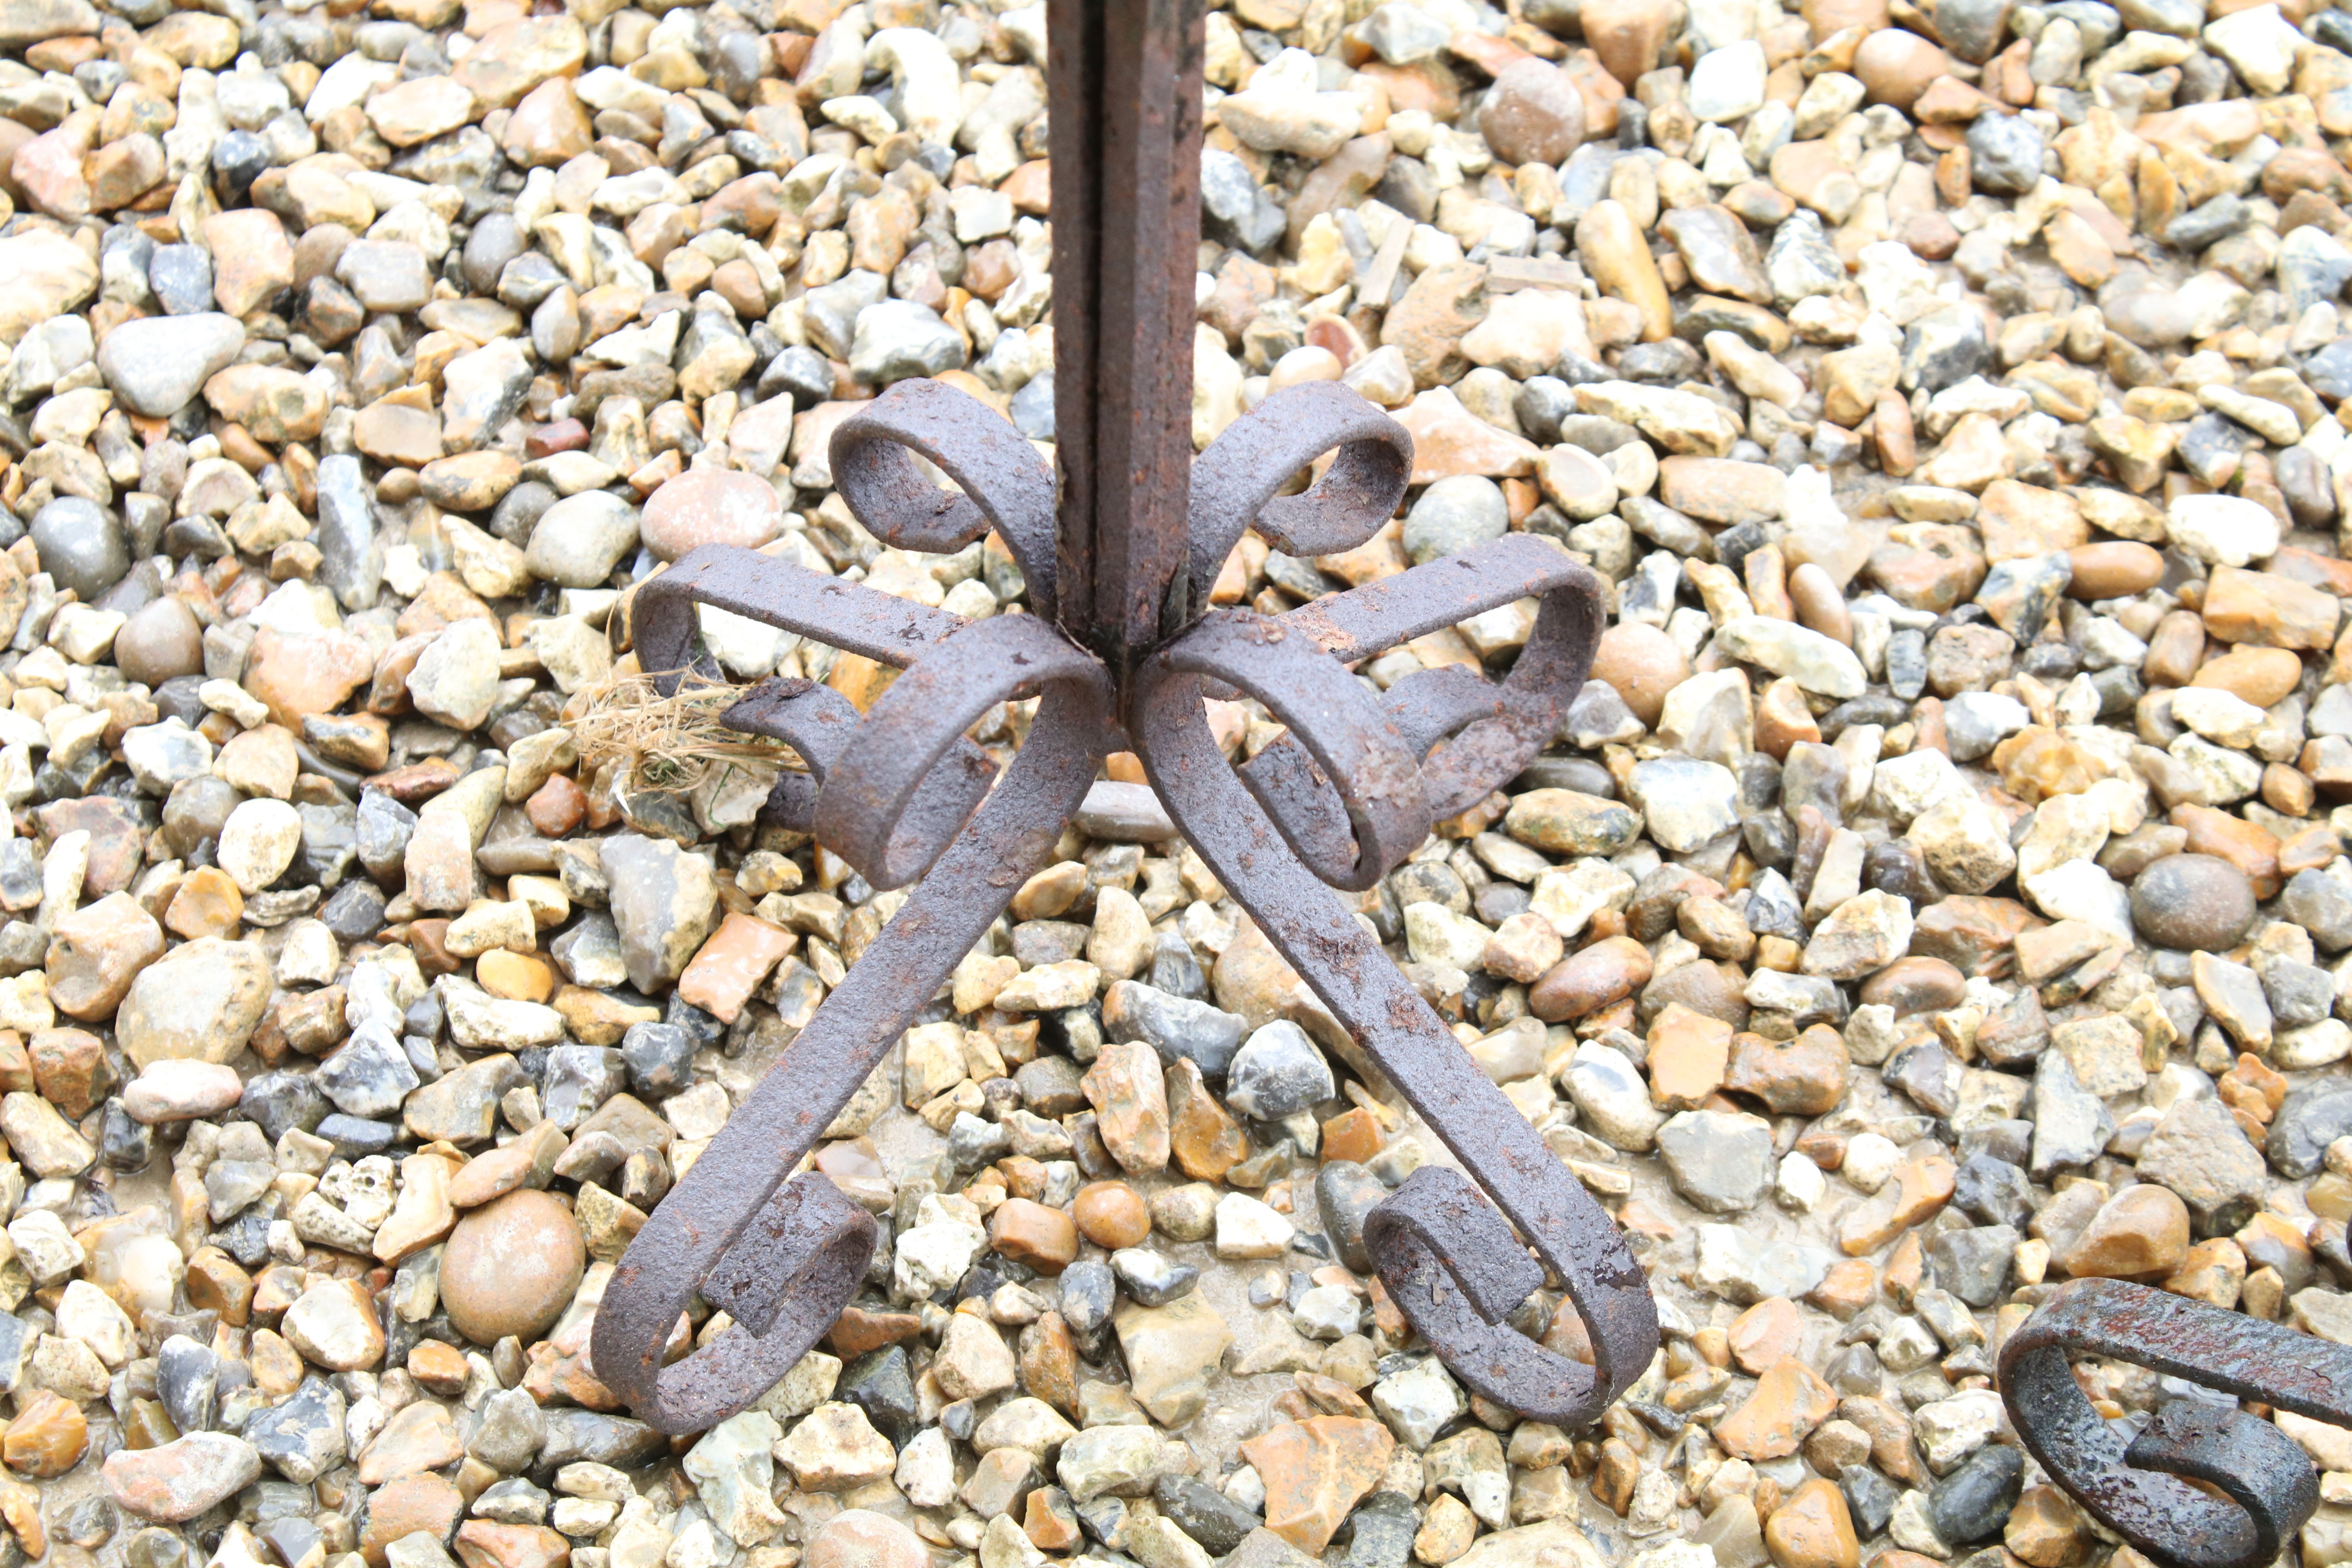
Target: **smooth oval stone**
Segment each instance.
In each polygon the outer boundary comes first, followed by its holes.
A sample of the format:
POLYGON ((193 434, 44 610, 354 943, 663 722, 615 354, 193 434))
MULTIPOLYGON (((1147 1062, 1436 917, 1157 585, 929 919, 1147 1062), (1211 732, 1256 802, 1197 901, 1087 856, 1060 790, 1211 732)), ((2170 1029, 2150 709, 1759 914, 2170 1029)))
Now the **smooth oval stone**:
POLYGON ((2135 930, 2154 946, 2188 951, 2221 952, 2235 945, 2255 916, 2255 895, 2245 873, 2225 859, 2210 855, 2180 854, 2163 858, 2143 870, 2131 886, 2131 910, 2135 930))
POLYGON ((204 668, 202 626, 187 605, 175 596, 156 598, 132 615, 118 633, 114 645, 114 658, 127 679, 153 687, 173 678, 200 674, 204 668))
POLYGON ((192 314, 157 317, 125 321, 108 332, 97 348, 96 361, 108 386, 134 412, 151 417, 169 416, 197 395, 206 379, 235 362, 247 339, 243 325, 235 318, 215 310, 192 314))
POLYGON ((1931 81, 1949 69, 1949 61, 1944 51, 1922 37, 1899 29, 1887 29, 1873 33, 1862 42, 1854 56, 1853 73, 1863 81, 1871 101, 1888 103, 1907 112, 1931 81))
POLYGON ((441 1296, 455 1327, 484 1346, 510 1333, 530 1341, 543 1333, 569 1303, 585 1268, 585 1248, 578 1226, 563 1204, 551 1194, 526 1187, 467 1214, 450 1235, 442 1268, 441 1296))
POLYGON ((760 477, 725 469, 694 469, 667 481, 647 500, 640 521, 643 542, 661 559, 673 560, 702 543, 718 543, 755 547, 774 538, 781 525, 782 503, 772 485, 760 477))
POLYGON ((68 496, 48 501, 35 517, 30 531, 42 570, 49 574, 59 589, 72 589, 83 602, 94 601, 124 574, 130 564, 128 547, 118 521, 106 510, 83 498, 68 496))

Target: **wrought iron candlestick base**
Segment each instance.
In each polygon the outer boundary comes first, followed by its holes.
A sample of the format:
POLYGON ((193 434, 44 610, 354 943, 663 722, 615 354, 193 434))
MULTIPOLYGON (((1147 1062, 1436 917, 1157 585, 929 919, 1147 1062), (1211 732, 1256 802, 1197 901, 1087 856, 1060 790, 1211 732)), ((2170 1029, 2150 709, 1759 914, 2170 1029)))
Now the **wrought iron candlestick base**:
POLYGON ((877 1227, 820 1174, 786 1177, 1024 881, 1043 868, 1108 752, 1132 750, 1180 829, 1349 1033, 1494 1200, 1490 1209, 1460 1173, 1424 1167, 1371 1213, 1364 1241, 1398 1307, 1465 1384, 1504 1405, 1569 1426, 1591 1420, 1648 1365, 1658 1342, 1654 1301, 1618 1231, 1332 892, 1370 888, 1449 816, 1507 783, 1549 740, 1586 675, 1602 623, 1598 579, 1545 540, 1517 534, 1276 616, 1208 606, 1219 570, 1247 528, 1291 555, 1324 555, 1362 544, 1396 512, 1412 467, 1407 433, 1351 391, 1324 382, 1276 395, 1193 458, 1191 423, 1202 117, 1202 0, 1053 0, 1049 11, 1057 478, 1011 425, 975 399, 936 382, 902 382, 837 426, 830 450, 838 491, 882 542, 908 551, 952 552, 994 530, 1026 576, 1028 610, 972 623, 734 547, 698 548, 639 590, 634 624, 642 667, 671 687, 696 661, 696 605, 706 603, 904 669, 866 713, 807 680, 769 680, 729 710, 728 724, 784 742, 807 765, 777 784, 762 819, 809 830, 879 889, 920 882, 771 1072, 641 1229, 604 1296, 591 1345, 597 1375, 663 1431, 703 1427, 753 1401, 819 1339, 866 1273, 877 1227), (1500 686, 1468 669, 1423 670, 1378 693, 1346 667, 1404 641, 1532 595, 1541 603, 1530 639, 1500 686), (1554 1353, 1503 1323, 1549 1268, 1589 1328, 1592 1365, 1554 1353), (1213 742, 1203 698, 1249 693, 1288 729, 1237 770, 1213 742), (999 700, 1039 697, 1036 720, 1004 776, 961 732, 999 700), (674 1365, 662 1364, 698 1292, 734 1325, 674 1365), (1333 461, 1304 494, 1278 493, 1326 452, 1333 461), (961 488, 941 490, 909 456, 919 453, 961 488))
MULTIPOLYGON (((1370 887, 1426 838, 1433 822, 1481 802, 1547 742, 1584 678, 1601 626, 1596 579, 1545 540, 1511 536, 1276 616, 1213 609, 1142 653, 1123 689, 1108 665, 1046 618, 1060 601, 1049 530, 1052 475, 1010 424, 964 393, 921 381, 900 384, 838 427, 832 459, 845 501, 877 538, 901 549, 953 552, 994 528, 1024 569, 1035 613, 970 622, 732 546, 703 546, 640 590, 635 621, 642 662, 671 686, 695 663, 696 605, 709 604, 905 669, 864 716, 837 692, 799 679, 766 681, 726 713, 729 725, 785 742, 808 768, 782 775, 761 820, 811 831, 878 889, 920 883, 771 1073, 646 1223, 606 1292, 593 1335, 597 1374, 665 1431, 704 1426, 756 1398, 818 1340, 865 1277, 877 1229, 821 1175, 789 1173, 1025 880, 1043 868, 1108 751, 1132 749, 1180 829, 1352 1037, 1494 1199, 1499 1216, 1455 1171, 1424 1167, 1370 1215, 1364 1241, 1399 1308, 1466 1384, 1504 1405, 1566 1426, 1589 1421, 1649 1364, 1657 1330, 1645 1279, 1613 1226, 1332 892, 1370 887), (1376 694, 1345 665, 1530 595, 1541 603, 1530 640, 1500 686, 1462 668, 1421 671, 1376 694), (1584 1317, 1596 1356, 1591 1366, 1548 1351, 1501 1322, 1546 1277, 1502 1216, 1515 1222, 1584 1317), (1203 698, 1239 690, 1257 698, 1289 729, 1237 769, 1213 739, 1203 698), (995 702, 1040 696, 1035 723, 1004 778, 961 732, 995 702), (681 1363, 659 1364, 683 1311, 697 1291, 737 1325, 681 1363), (913 451, 957 479, 961 495, 937 489, 907 456, 913 451)), ((1225 432, 1200 459, 1188 520, 1187 597, 1205 605, 1218 569, 1246 526, 1293 554, 1323 554, 1360 545, 1390 518, 1403 493, 1412 449, 1404 431, 1345 388, 1320 383, 1280 394, 1225 432), (1301 496, 1276 498, 1288 476, 1336 447, 1324 479, 1301 496)))

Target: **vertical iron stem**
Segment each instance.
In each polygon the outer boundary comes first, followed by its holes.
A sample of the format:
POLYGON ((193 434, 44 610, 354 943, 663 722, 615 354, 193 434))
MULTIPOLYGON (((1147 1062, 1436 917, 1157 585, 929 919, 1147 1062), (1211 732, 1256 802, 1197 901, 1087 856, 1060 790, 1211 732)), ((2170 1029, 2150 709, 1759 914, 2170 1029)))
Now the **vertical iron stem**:
POLYGON ((1203 15, 1201 0, 1049 0, 1056 440, 1063 481, 1058 513, 1060 617, 1066 630, 1105 660, 1122 691, 1130 668, 1160 637, 1166 596, 1179 586, 1186 564, 1195 275, 1198 243, 1203 15))

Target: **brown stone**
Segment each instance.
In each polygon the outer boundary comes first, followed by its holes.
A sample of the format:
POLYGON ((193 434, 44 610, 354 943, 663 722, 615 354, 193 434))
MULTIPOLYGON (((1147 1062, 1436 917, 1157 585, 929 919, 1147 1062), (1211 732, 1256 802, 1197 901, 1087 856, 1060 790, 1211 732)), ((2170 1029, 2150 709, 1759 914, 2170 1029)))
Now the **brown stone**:
POLYGON ((585 1247, 570 1209, 552 1194, 527 1188, 514 1191, 465 1215, 449 1237, 442 1264, 441 1296, 454 1326, 479 1344, 488 1345, 511 1333, 528 1342, 543 1334, 570 1302, 586 1265, 585 1247))
POLYGON ((803 1560, 806 1568, 927 1568, 930 1559, 921 1539, 911 1528, 887 1515, 864 1509, 849 1509, 834 1515, 810 1540, 803 1560))
POLYGON ((352 422, 352 442, 362 453, 389 467, 421 468, 445 455, 439 415, 428 407, 422 408, 384 398, 360 410, 352 422))
POLYGON ((989 1235, 992 1249, 1044 1274, 1056 1275, 1077 1257, 1077 1230, 1070 1214, 1017 1196, 999 1205, 990 1217, 989 1235))
POLYGON ((202 1247, 188 1261, 185 1289, 191 1307, 220 1312, 222 1321, 235 1327, 243 1327, 249 1320, 249 1310, 256 1289, 254 1279, 227 1254, 215 1247, 202 1247))
POLYGON ((1234 1165, 1250 1157, 1250 1143, 1241 1126, 1206 1086, 1196 1064, 1181 1058, 1166 1070, 1163 1089, 1168 1110, 1170 1150, 1179 1169, 1193 1180, 1219 1182, 1234 1165))
POLYGON ((438 1475, 429 1473, 403 1478, 385 1484, 370 1497, 367 1521, 356 1545, 372 1568, 385 1568, 387 1547, 407 1535, 422 1531, 445 1543, 450 1540, 466 1509, 465 1497, 453 1483, 438 1475))
POLYGON ((772 485, 757 476, 722 468, 695 468, 664 483, 646 503, 640 526, 646 544, 659 559, 671 560, 701 544, 715 543, 755 548, 774 539, 782 525, 782 505, 772 485))
POLYGON ((1864 39, 1854 57, 1853 73, 1863 81, 1871 102, 1890 104, 1907 113, 1934 79, 1949 72, 1950 61, 1943 50, 1916 34, 1892 28, 1872 33, 1864 39))
POLYGON ((1696 1013, 1677 1003, 1668 1005, 1653 1022, 1648 1037, 1648 1067, 1653 1104, 1669 1110, 1694 1110, 1724 1084, 1733 1034, 1729 1024, 1696 1013))
POLYGON ((1091 1243, 1113 1250, 1142 1245, 1150 1233, 1149 1206, 1132 1186, 1121 1181, 1100 1181, 1080 1187, 1076 1198, 1074 1217, 1078 1231, 1091 1243))
POLYGON ((756 988, 795 945, 795 936, 779 927, 748 914, 730 911, 690 961, 677 981, 677 996, 712 1014, 723 1023, 732 1024, 756 988))
POLYGON ((2333 644, 2339 617, 2339 603, 2334 595, 2278 574, 2220 565, 2207 583, 2201 614, 2204 627, 2210 636, 2227 642, 2284 649, 2326 649, 2333 644))
POLYGON ((2284 647, 2244 647, 2234 648, 2203 663, 2188 685, 2226 690, 2256 707, 2270 709, 2294 691, 2300 682, 2304 668, 2300 657, 2284 647))
POLYGON ((1326 1160, 1366 1163, 1380 1153, 1386 1142, 1380 1120, 1365 1108, 1359 1106, 1321 1124, 1321 1155, 1326 1160))
POLYGON ((524 813, 537 831, 549 837, 562 837, 577 828, 585 816, 588 803, 585 792, 570 777, 559 773, 549 778, 525 803, 524 813))
POLYGON ((1757 1096, 1774 1114, 1818 1116, 1835 1109, 1844 1097, 1850 1058, 1841 1036, 1828 1025, 1815 1025, 1802 1031, 1795 1040, 1775 1041, 1748 1032, 1737 1036, 1724 1086, 1732 1091, 1757 1096))
POLYGON ((116 892, 83 908, 58 917, 46 961, 50 1002, 58 1011, 77 1019, 94 1022, 111 1016, 140 971, 163 954, 165 942, 160 926, 128 893, 116 892))
POLYGON ((1876 1251, 1913 1226, 1925 1223, 1948 1204, 1954 1191, 1957 1171, 1951 1161, 1940 1153, 1927 1153, 1908 1161, 1896 1172, 1895 1181, 1844 1217, 1838 1229, 1839 1245, 1848 1257, 1857 1257, 1876 1251))
POLYGON ((2072 1277, 2159 1278, 2179 1269, 2188 1255, 2190 1218, 2183 1200, 2167 1187, 2149 1182, 2125 1188, 2102 1206, 2072 1247, 2056 1262, 2072 1277))
POLYGON ((0 1439, 0 1458, 12 1471, 44 1480, 63 1476, 79 1462, 87 1447, 87 1423, 78 1405, 44 1388, 23 1396, 18 1413, 0 1439))
POLYGON ((2162 554, 2147 544, 2130 542, 2110 541, 2071 547, 2068 552, 2073 574, 2068 593, 2075 598, 2090 601, 2132 596, 2156 585, 2161 579, 2163 569, 2162 554))
POLYGON ((1059 1311, 1049 1310, 1022 1331, 1016 1364, 1017 1374, 1022 1391, 1073 1415, 1077 1412, 1077 1361, 1075 1343, 1059 1311))
POLYGON ((1418 388, 1425 389, 1454 382, 1469 366, 1460 346, 1461 339, 1485 317, 1486 268, 1469 263, 1443 263, 1423 271, 1383 319, 1381 344, 1400 348, 1418 388))
POLYGON ((1601 67, 1619 83, 1632 83, 1656 68, 1669 35, 1671 9, 1652 0, 1595 0, 1582 10, 1580 20, 1585 39, 1594 51, 1601 67))
POLYGON ((2003 1542, 2011 1554, 2032 1568, 2074 1568, 2087 1557, 2091 1542, 2090 1532, 2080 1512, 2061 1490, 2052 1485, 2027 1487, 2012 1508, 2004 1527, 2003 1542))
POLYGON ((542 1525, 512 1525, 471 1519, 458 1528, 455 1542, 456 1555, 465 1568, 562 1568, 570 1559, 572 1543, 558 1532, 542 1525))
POLYGON ((2191 1245, 2178 1270, 2162 1281, 2162 1289, 2228 1310, 2237 1306, 2248 1271, 2246 1256, 2237 1243, 2229 1237, 2213 1237, 2191 1245))
POLYGON ((2206 646, 2206 637, 2201 619, 2194 611, 2176 610, 2162 616, 2148 641, 2150 648, 2143 665, 2142 676, 2150 687, 2187 685, 2197 673, 2206 646))
POLYGON ((487 108, 511 108, 520 97, 547 79, 576 73, 586 57, 587 32, 576 18, 562 14, 506 22, 488 29, 453 72, 454 78, 487 108))
POLYGON ((376 1486, 404 1476, 420 1474, 455 1463, 463 1455, 464 1446, 445 1407, 428 1400, 415 1402, 394 1413, 363 1454, 356 1471, 362 1485, 376 1486))
POLYGON ((1579 1019, 1633 994, 1650 981, 1654 965, 1648 950, 1630 937, 1613 936, 1572 953, 1529 990, 1528 1009, 1547 1024, 1579 1019))
POLYGON ((114 638, 114 658, 126 679, 152 687, 179 675, 203 672, 202 626, 184 601, 175 595, 157 597, 133 614, 114 638))
POLYGON ((1822 739, 1820 728, 1807 703, 1801 688, 1792 679, 1783 677, 1769 683, 1757 703, 1753 736, 1757 749, 1784 762, 1791 748, 1800 743, 1818 743, 1822 739))
POLYGON ((68 1118, 81 1118, 106 1096, 114 1077, 107 1068, 104 1046, 97 1036, 81 1029, 58 1028, 34 1032, 26 1045, 39 1095, 68 1118))
POLYGON ((1643 233, 1622 204, 1612 199, 1600 202, 1577 221, 1574 238, 1580 260, 1605 295, 1632 304, 1641 312, 1643 342, 1661 342, 1673 332, 1672 301, 1643 233))
POLYGON ((223 311, 240 318, 267 304, 280 291, 292 286, 294 279, 294 251, 278 215, 257 206, 216 213, 205 220, 203 231, 205 243, 214 258, 214 295, 223 311))
POLYGON ((1568 72, 1543 60, 1524 57, 1502 67, 1480 106, 1478 127, 1498 159, 1509 164, 1562 163, 1579 146, 1587 132, 1584 100, 1568 72))
POLYGON ((554 78, 533 89, 515 105, 501 137, 500 144, 510 161, 522 168, 556 167, 589 151, 594 132, 588 112, 583 108, 569 79, 554 78))
POLYGON ((1630 710, 1648 727, 1656 726, 1668 691, 1690 677, 1689 664, 1677 645, 1661 629, 1642 622, 1621 621, 1602 633, 1595 651, 1589 679, 1603 681, 1616 690, 1630 710))
POLYGON ((1386 1470, 1396 1442, 1380 1421, 1324 1415, 1305 1421, 1285 1423, 1240 1445, 1243 1457, 1256 1468, 1266 1489, 1264 1514, 1267 1528, 1304 1553, 1318 1555, 1358 1501, 1376 1485, 1386 1470))
POLYGON ((1082 1539, 1076 1515, 1065 1495, 1051 1488, 1041 1488, 1029 1493, 1024 1508, 1023 1530, 1033 1546, 1046 1553, 1066 1553, 1082 1539))
POLYGON ((2079 794, 2106 775, 2106 768, 2092 752, 2052 729, 2034 725, 2006 739, 1994 748, 1990 760, 2007 793, 2031 805, 2058 795, 2079 794))
POLYGON ((1916 1014, 1940 1012, 1961 1006, 1965 994, 1966 977, 1948 961, 1936 957, 1913 956, 1900 959, 1872 975, 1862 986, 1860 999, 1864 1005, 1883 1004, 1895 1007, 1898 1018, 1916 1014))
POLYGON ((1801 1352, 1805 1324, 1797 1306, 1783 1297, 1770 1297, 1740 1312, 1727 1330, 1728 1352, 1741 1368, 1751 1374, 1760 1374, 1783 1360, 1801 1352))
POLYGON ((1895 600, 1909 608, 1942 614, 1972 598, 1987 575, 1988 563, 1971 530, 1944 523, 1899 524, 1869 555, 1868 575, 1895 600))
POLYGON ((2172 808, 2168 821, 2188 833, 2184 853, 2213 857, 2230 863, 2244 874, 2256 900, 2265 901, 2277 896, 2284 884, 2278 858, 2279 844, 2275 836, 2261 825, 2215 808, 2184 804, 2172 808))
POLYGON ((828 1333, 827 1342, 835 1353, 847 1360, 881 1347, 911 1339, 921 1331, 921 1319, 914 1313, 877 1311, 853 1305, 845 1309, 828 1333))
POLYGON ((1111 1156, 1130 1174, 1164 1169, 1170 1157, 1171 1118, 1158 1052, 1151 1046, 1139 1041, 1108 1043, 1083 1079, 1081 1087, 1097 1113, 1097 1127, 1111 1156))
POLYGON ((1984 555, 1990 563, 2038 556, 2060 551, 2072 551, 2089 542, 2090 531, 2076 502, 2063 492, 1999 479, 1983 489, 1976 521, 1983 538, 1984 555))
POLYGON ((1840 1402, 1836 1413, 1840 1419, 1850 1421, 1868 1434, 1872 1444, 1872 1462, 1898 1482, 1918 1484, 1926 1479, 1926 1470, 1914 1447, 1909 1421, 1896 1407, 1873 1396, 1853 1396, 1840 1402))
POLYGON ((304 716, 334 711, 373 674, 375 662, 367 644, 354 635, 337 633, 291 637, 265 626, 255 634, 243 679, 244 689, 268 705, 276 722, 299 731, 304 716))
POLYGON ((230 936, 242 920, 244 899, 234 880, 215 866, 198 868, 182 881, 165 911, 164 922, 174 934, 190 939, 230 936))
POLYGON ((240 363, 221 371, 207 380, 203 390, 205 400, 221 417, 241 426, 253 439, 273 447, 290 441, 312 441, 320 435, 328 409, 326 395, 315 383, 280 366, 240 363))
POLYGON ((1714 1440, 1729 1455, 1753 1462, 1783 1458, 1798 1453, 1805 1436, 1838 1410, 1838 1396, 1832 1389, 1793 1354, 1775 1363, 1764 1372, 1748 1398, 1717 1425, 1714 1440))
POLYGON ((410 1349, 405 1363, 407 1370, 427 1392, 445 1398, 454 1397, 462 1393, 467 1373, 465 1355, 454 1347, 439 1341, 425 1340, 410 1349))
POLYGON ((549 964, 536 957, 499 949, 481 954, 476 961, 476 981, 488 994, 503 999, 543 1003, 553 994, 557 984, 557 973, 549 964))
MULTIPOLYGON (((1887 0, 1805 0, 1801 12, 1815 45, 1822 45, 1833 37, 1852 30, 1859 42, 1859 37, 1885 28, 1891 20, 1887 0)), ((1832 64, 1828 68, 1843 69, 1843 64, 1832 64)))
POLYGON ((1859 1568, 1859 1544, 1845 1500, 1835 1482, 1817 1477, 1803 1483, 1766 1520, 1765 1544, 1777 1568, 1859 1568))

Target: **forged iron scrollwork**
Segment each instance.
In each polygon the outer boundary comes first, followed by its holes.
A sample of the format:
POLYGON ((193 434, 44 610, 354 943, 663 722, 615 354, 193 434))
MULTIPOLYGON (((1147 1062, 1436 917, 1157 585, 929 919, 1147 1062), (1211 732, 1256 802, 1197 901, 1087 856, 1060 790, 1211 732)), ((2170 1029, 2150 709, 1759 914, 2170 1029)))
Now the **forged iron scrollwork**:
POLYGON ((2065 1284, 2005 1342, 1997 1363, 2000 1392, 2018 1434, 2042 1467, 2100 1522, 2166 1568, 2263 1568, 2312 1514, 2319 1500, 2317 1475, 2302 1447, 2270 1422, 2222 1401, 2193 1396, 2173 1397, 2131 1438, 2103 1418, 2075 1381, 2068 1352, 2115 1358, 2230 1394, 2339 1426, 2352 1425, 2352 1348, 2147 1286, 2095 1278, 2065 1284))
MULTIPOLYGON (((770 679, 728 710, 726 722, 791 746, 808 771, 781 775, 761 820, 811 831, 878 889, 917 883, 907 901, 636 1237, 605 1292, 592 1339, 596 1374, 662 1431, 693 1431, 752 1402, 824 1333, 866 1273, 875 1223, 819 1173, 794 1174, 824 1130, 1026 879, 1044 868, 1108 752, 1131 748, 1180 829, 1338 1020, 1494 1200, 1451 1169, 1423 1168, 1370 1214, 1363 1237, 1380 1276, 1407 1319, 1468 1386, 1529 1416, 1570 1426, 1591 1420, 1649 1364, 1658 1331, 1644 1278, 1613 1224, 1476 1065, 1333 890, 1370 888, 1423 840, 1435 822, 1484 800, 1547 742, 1588 669, 1602 623, 1598 580, 1543 540, 1509 536, 1277 616, 1219 608, 1172 628, 1120 691, 1105 664, 1055 625, 1054 479, 1027 441, 979 401, 935 382, 902 382, 837 427, 831 459, 843 500, 877 539, 905 550, 953 552, 993 528, 1024 572, 1033 613, 969 622, 736 547, 702 546, 639 589, 634 620, 642 664, 667 689, 696 665, 696 605, 708 604, 903 669, 866 713, 806 679, 770 679), (1532 595, 1540 605, 1529 640, 1499 686, 1465 668, 1424 670, 1378 694, 1346 668, 1408 639, 1532 595), (1549 1270, 1588 1328, 1592 1365, 1547 1351, 1504 1322, 1549 1270), (1237 769, 1214 742, 1202 699, 1240 691, 1260 700, 1288 730, 1237 769), (1040 697, 1035 722, 1004 775, 962 732, 998 700, 1040 697), (702 1348, 665 1366, 696 1293, 734 1321, 702 1348), (940 489, 909 457, 924 457, 961 488, 940 489)), ((1194 468, 1184 603, 1205 605, 1226 552, 1249 526, 1288 552, 1327 554, 1363 543, 1394 513, 1412 466, 1410 436, 1351 391, 1315 383, 1276 395, 1213 442, 1194 468), (1329 452, 1333 461, 1305 493, 1278 497, 1286 478, 1329 452)))

